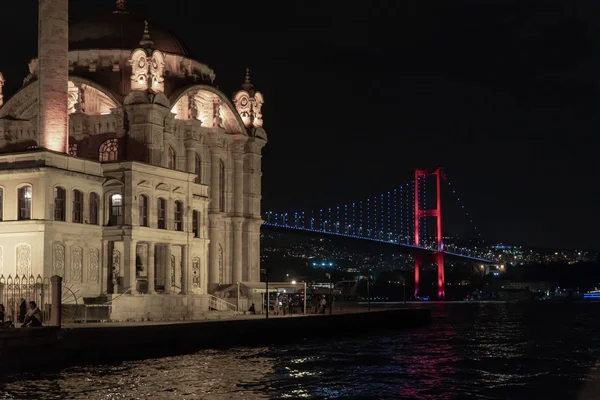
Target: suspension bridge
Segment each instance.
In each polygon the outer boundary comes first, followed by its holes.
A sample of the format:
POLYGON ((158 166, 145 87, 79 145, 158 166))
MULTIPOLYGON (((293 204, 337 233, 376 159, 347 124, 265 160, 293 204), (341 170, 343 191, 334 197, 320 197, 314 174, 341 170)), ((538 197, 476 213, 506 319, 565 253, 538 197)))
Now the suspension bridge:
POLYGON ((415 297, 419 297, 420 270, 423 263, 430 262, 437 264, 437 294, 440 299, 445 298, 444 267, 444 256, 457 257, 483 263, 497 263, 490 252, 475 248, 453 244, 448 246, 444 243, 442 206, 443 188, 446 187, 465 217, 474 237, 482 241, 481 235, 465 207, 464 203, 448 180, 442 168, 438 167, 432 170, 416 169, 413 181, 405 183, 389 191, 367 198, 336 206, 311 210, 280 213, 269 211, 263 216, 265 226, 313 232, 317 234, 334 235, 395 244, 415 255, 415 297))

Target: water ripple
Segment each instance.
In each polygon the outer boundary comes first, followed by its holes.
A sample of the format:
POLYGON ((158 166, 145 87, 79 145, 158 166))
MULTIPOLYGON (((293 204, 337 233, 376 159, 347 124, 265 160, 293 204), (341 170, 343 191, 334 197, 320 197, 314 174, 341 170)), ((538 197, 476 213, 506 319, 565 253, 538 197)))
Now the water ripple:
POLYGON ((600 306, 587 304, 558 305, 460 304, 434 306, 434 322, 431 326, 384 336, 378 335, 351 339, 304 342, 291 345, 221 351, 204 351, 189 355, 107 365, 68 368, 58 373, 0 377, 0 399, 178 399, 326 399, 341 398, 364 399, 513 399, 554 398, 583 400, 600 398, 600 306))

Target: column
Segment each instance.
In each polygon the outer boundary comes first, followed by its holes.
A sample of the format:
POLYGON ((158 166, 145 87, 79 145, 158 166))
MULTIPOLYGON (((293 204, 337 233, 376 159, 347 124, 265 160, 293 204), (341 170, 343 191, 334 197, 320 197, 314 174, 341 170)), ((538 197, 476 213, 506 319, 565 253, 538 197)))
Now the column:
POLYGON ((188 143, 186 143, 186 171, 190 173, 195 173, 195 163, 196 151, 194 147, 193 147, 188 143))
POLYGON ((109 246, 107 240, 102 240, 102 253, 100 262, 101 264, 100 283, 101 281, 100 290, 101 293, 108 293, 108 287, 109 271, 108 264, 111 259, 109 252, 109 246))
POLYGON ((233 152, 234 166, 234 216, 243 216, 243 193, 244 189, 243 180, 243 164, 244 154, 240 152, 233 152))
POLYGON ((209 248, 208 255, 209 253, 208 264, 208 292, 212 291, 217 286, 218 282, 219 267, 218 264, 218 247, 221 237, 221 228, 222 222, 219 214, 209 214, 209 248))
POLYGON ((137 242, 129 238, 125 238, 124 245, 124 263, 125 269, 127 276, 127 281, 125 289, 130 288, 130 294, 137 294, 137 290, 136 286, 137 282, 136 275, 136 259, 137 254, 136 250, 137 242))
POLYGON ((171 293, 172 288, 171 287, 171 244, 163 244, 164 264, 164 293, 167 294, 171 293))
POLYGON ((210 206, 210 212, 214 213, 220 211, 220 181, 219 177, 220 171, 220 156, 217 148, 210 147, 211 161, 211 180, 210 195, 211 199, 210 206))
POLYGON ((242 241, 242 231, 243 223, 244 219, 240 217, 232 217, 233 239, 233 283, 241 282, 243 280, 242 269, 243 262, 242 241))
POLYGON ((147 272, 148 286, 148 294, 155 294, 155 242, 148 242, 147 272))
POLYGON ((170 146, 169 141, 165 138, 163 138, 162 157, 161 162, 161 166, 162 166, 166 168, 168 167, 168 157, 170 146))
POLYGON ((189 290, 189 276, 190 276, 189 272, 190 264, 188 258, 188 246, 184 244, 181 248, 181 272, 182 276, 181 283, 181 289, 180 294, 187 294, 189 290))

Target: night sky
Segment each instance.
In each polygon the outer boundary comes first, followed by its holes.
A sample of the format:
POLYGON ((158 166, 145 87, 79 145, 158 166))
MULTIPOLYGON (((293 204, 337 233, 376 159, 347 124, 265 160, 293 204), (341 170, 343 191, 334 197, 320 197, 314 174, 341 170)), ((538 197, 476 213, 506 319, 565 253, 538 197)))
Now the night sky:
MULTIPOLYGON (((600 218, 596 212, 599 201, 597 153, 600 122, 598 79, 600 72, 600 4, 592 1, 493 1, 307 1, 249 2, 176 0, 154 1, 128 1, 128 8, 147 15, 149 20, 169 28, 198 60, 216 69, 216 84, 229 96, 242 84, 245 67, 251 68, 252 80, 265 97, 263 115, 269 139, 263 158, 263 209, 284 212, 344 204, 386 191, 412 178, 413 169, 443 165, 453 186, 460 192, 486 240, 547 247, 600 249, 600 218)), ((37 54, 37 1, 21 1, 2 4, 0 69, 7 80, 5 95, 16 91, 27 73, 27 62, 37 54)), ((115 8, 111 0, 70 0, 71 17, 74 21, 115 8)))

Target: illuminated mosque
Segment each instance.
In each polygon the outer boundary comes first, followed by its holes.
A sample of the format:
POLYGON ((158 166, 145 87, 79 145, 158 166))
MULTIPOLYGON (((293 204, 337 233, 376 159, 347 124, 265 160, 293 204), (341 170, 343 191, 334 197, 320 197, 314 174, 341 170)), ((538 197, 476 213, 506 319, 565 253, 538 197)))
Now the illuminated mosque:
POLYGON ((119 320, 160 319, 193 319, 209 309, 211 303, 238 302, 237 298, 224 298, 234 284, 260 281, 261 152, 267 141, 261 113, 263 95, 252 85, 248 71, 239 91, 230 99, 215 86, 215 72, 207 65, 192 58, 180 42, 168 32, 133 16, 127 9, 124 0, 117 1, 115 12, 68 26, 68 0, 39 0, 38 57, 29 63, 29 72, 20 90, 8 100, 1 95, 5 77, 0 76, 0 276, 60 276, 82 298, 106 297, 111 304, 111 318, 119 320))

